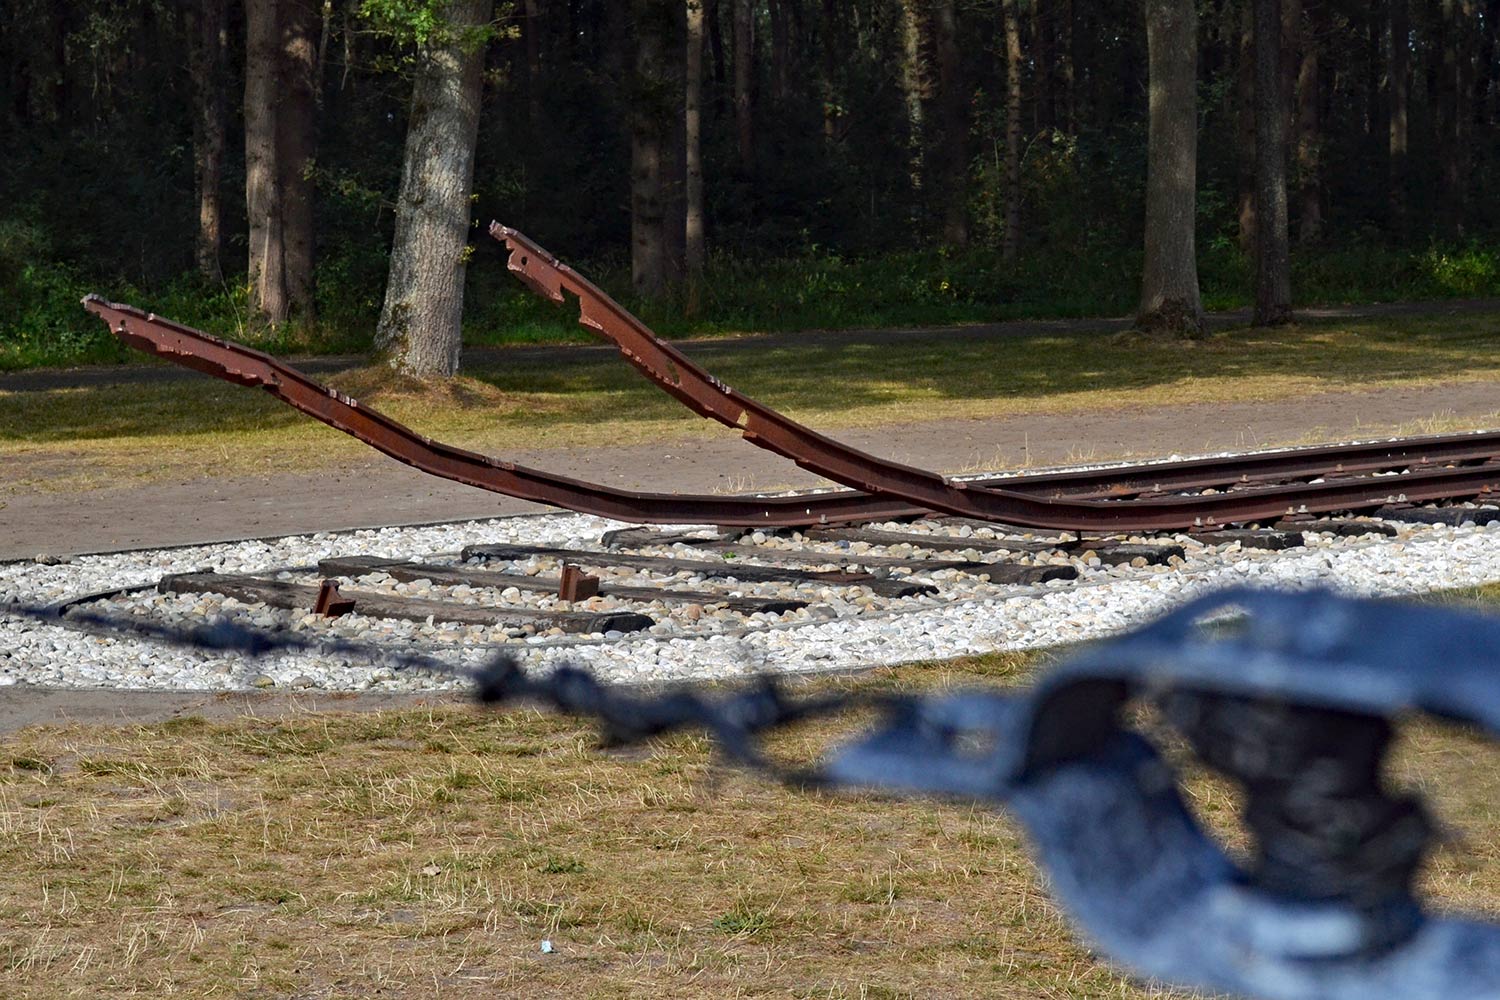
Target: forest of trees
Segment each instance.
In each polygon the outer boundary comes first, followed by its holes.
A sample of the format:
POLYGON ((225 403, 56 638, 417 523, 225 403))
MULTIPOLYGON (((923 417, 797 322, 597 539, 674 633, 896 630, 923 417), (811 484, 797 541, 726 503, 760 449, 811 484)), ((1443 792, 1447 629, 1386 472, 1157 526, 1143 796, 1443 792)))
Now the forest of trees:
MULTIPOLYGON (((1193 333, 1202 312, 1195 261, 1228 261, 1259 322, 1285 322, 1296 293, 1287 261, 1375 248, 1470 255, 1466 267, 1494 269, 1500 207, 1486 183, 1500 165, 1500 0, 396 0, 11 0, 0 47, 0 122, 10 140, 0 168, 0 292, 10 303, 0 343, 91 337, 64 310, 86 286, 220 302, 245 327, 363 327, 365 343, 431 371, 452 371, 458 352, 422 355, 421 332, 457 325, 469 256, 494 253, 471 224, 498 217, 571 260, 627 270, 636 301, 681 317, 711 310, 726 276, 746 264, 793 258, 939 260, 912 287, 998 310, 1029 275, 1116 273, 1146 325, 1193 333)), ((503 293, 469 275, 470 303, 503 293)))

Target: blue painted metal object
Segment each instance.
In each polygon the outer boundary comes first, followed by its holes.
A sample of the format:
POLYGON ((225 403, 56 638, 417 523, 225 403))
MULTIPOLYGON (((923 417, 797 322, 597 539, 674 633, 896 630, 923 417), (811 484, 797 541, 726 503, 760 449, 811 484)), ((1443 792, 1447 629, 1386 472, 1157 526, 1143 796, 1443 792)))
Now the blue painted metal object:
POLYGON ((1295 594, 1239 590, 1199 600, 1132 634, 1088 650, 1021 694, 967 693, 907 703, 888 717, 883 728, 837 754, 826 770, 832 783, 965 796, 1001 803, 1026 825, 1056 897, 1105 952, 1143 973, 1176 983, 1275 1000, 1500 997, 1500 926, 1430 915, 1421 910, 1410 885, 1433 829, 1417 801, 1388 794, 1378 772, 1395 717, 1422 712, 1500 732, 1500 620, 1471 613, 1343 598, 1322 592, 1295 594), (1207 763, 1244 784, 1255 855, 1239 867, 1195 823, 1178 793, 1176 776, 1159 752, 1121 714, 1124 704, 1138 697, 1153 700, 1207 763), (1242 615, 1216 626, 1203 619, 1233 609, 1242 615))

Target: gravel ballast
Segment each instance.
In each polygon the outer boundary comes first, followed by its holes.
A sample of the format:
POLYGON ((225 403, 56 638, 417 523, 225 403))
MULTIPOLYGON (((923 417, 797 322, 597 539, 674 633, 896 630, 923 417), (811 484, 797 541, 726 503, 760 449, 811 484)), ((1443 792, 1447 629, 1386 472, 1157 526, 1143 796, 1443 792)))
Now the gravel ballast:
MULTIPOLYGON (((260 575, 313 583, 321 558, 369 556, 456 565, 462 547, 493 544, 595 548, 604 532, 624 525, 584 515, 550 514, 411 528, 395 528, 22 562, 0 565, 0 600, 43 606, 106 590, 141 588, 85 607, 113 618, 193 625, 225 615, 255 627, 306 632, 309 638, 350 639, 389 650, 431 652, 456 665, 479 665, 501 648, 513 649, 528 667, 545 668, 566 661, 590 667, 609 680, 632 682, 697 679, 855 668, 999 650, 1033 648, 1100 638, 1143 622, 1189 597, 1231 585, 1294 587, 1329 586, 1354 595, 1389 596, 1500 581, 1500 525, 1399 525, 1397 538, 1308 533, 1305 547, 1280 551, 1202 544, 1177 535, 1186 555, 1166 565, 1105 565, 1083 553, 1066 560, 1081 569, 1079 579, 1000 588, 963 573, 912 567, 910 577, 937 583, 939 595, 884 599, 862 591, 801 586, 807 607, 781 614, 732 612, 707 604, 627 605, 650 614, 656 623, 639 633, 567 634, 551 629, 393 621, 352 614, 334 620, 206 595, 156 593, 155 584, 163 575, 202 572, 260 575)), ((127 634, 100 634, 7 614, 0 621, 0 685, 171 690, 239 690, 412 691, 450 689, 464 681, 337 653, 288 651, 259 658, 175 647, 127 634)), ((484 603, 494 595, 372 575, 358 585, 393 595, 484 603)), ((778 598, 794 593, 789 584, 733 584, 738 596, 778 598)), ((907 556, 904 550, 826 546, 833 558, 907 556)), ((537 558, 521 571, 554 575, 556 563, 537 558)), ((535 608, 557 607, 555 597, 527 595, 535 608)), ((619 584, 662 583, 615 572, 619 584)), ((588 611, 628 606, 598 597, 588 611)), ((693 590, 705 581, 687 576, 670 584, 693 590)), ((508 602, 523 596, 508 590, 500 597, 508 602)))

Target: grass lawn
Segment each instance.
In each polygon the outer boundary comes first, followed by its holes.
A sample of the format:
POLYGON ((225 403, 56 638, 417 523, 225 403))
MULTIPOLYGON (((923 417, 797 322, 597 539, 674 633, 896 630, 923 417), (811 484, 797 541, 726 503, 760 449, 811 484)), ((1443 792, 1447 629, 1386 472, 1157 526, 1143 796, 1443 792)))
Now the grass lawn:
MULTIPOLYGON (((968 804, 789 791, 715 765, 705 739, 685 735, 621 753, 596 751, 589 726, 526 709, 499 713, 451 705, 424 709, 212 721, 191 717, 146 727, 37 727, 7 736, 0 747, 0 996, 511 997, 1156 997, 1173 995, 1095 961, 1048 899, 1016 826, 1002 815, 968 804)), ((1404 739, 1393 768, 1399 782, 1422 789, 1456 837, 1428 868, 1425 887, 1440 903, 1500 915, 1500 760, 1494 746, 1465 732, 1422 725, 1404 739)), ((808 681, 813 688, 909 689, 1023 683, 1047 658, 1004 654, 808 681)), ((1200 774, 1189 781, 1190 800, 1210 827, 1227 830, 1237 807, 1232 788, 1200 774)), ((832 722, 784 738, 779 750, 806 755, 837 735, 832 722)))
MULTIPOLYGON (((695 345, 690 351, 727 382, 816 427, 833 430, 952 418, 987 418, 1186 403, 1292 399, 1321 391, 1497 379, 1500 374, 1500 314, 1308 324, 1276 330, 1234 330, 1194 343, 1166 342, 1127 333, 998 338, 982 342, 931 334, 877 346, 811 339, 805 346, 745 350, 719 344, 695 345)), ((0 489, 81 489, 138 477, 181 478, 219 473, 227 466, 249 472, 306 470, 365 458, 368 449, 264 396, 202 376, 177 382, 0 394, 0 463, 12 470, 0 489)), ((372 384, 357 371, 334 382, 433 437, 503 457, 522 449, 673 440, 731 433, 690 414, 652 386, 616 356, 588 352, 540 357, 519 354, 503 363, 472 368, 450 391, 420 393, 389 391, 366 395, 372 384)))

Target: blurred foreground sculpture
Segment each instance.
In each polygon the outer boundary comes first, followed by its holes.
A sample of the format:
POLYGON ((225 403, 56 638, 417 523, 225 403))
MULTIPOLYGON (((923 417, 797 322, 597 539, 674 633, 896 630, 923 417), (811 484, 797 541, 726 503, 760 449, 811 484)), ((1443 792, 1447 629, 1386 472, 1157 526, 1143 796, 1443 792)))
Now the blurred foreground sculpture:
POLYGON ((811 772, 782 771, 759 754, 756 733, 848 707, 849 698, 796 702, 771 683, 718 701, 683 692, 660 699, 626 695, 571 667, 534 679, 507 662, 481 677, 481 697, 492 702, 525 696, 601 720, 610 739, 629 741, 683 726, 706 726, 731 758, 797 782, 959 796, 1001 804, 1025 824, 1057 898, 1090 938, 1116 959, 1142 973, 1183 985, 1276 1000, 1500 997, 1500 926, 1427 914, 1413 895, 1412 881, 1435 832, 1418 800, 1389 793, 1379 773, 1398 716, 1426 714, 1496 732, 1500 725, 1500 620, 1471 613, 1344 598, 1323 592, 1297 594, 1236 590, 1201 599, 1123 638, 1094 647, 1017 694, 986 691, 882 700, 883 723, 811 772), (1254 849, 1250 864, 1240 867, 1199 827, 1185 806, 1171 765, 1130 722, 1129 703, 1150 700, 1206 764, 1242 784, 1254 849))
POLYGON ((220 622, 193 630, 54 608, 0 605, 4 612, 117 635, 125 631, 182 645, 258 655, 291 648, 370 658, 398 668, 470 675, 484 703, 529 699, 598 721, 610 742, 632 742, 688 726, 707 729, 727 758, 787 783, 955 796, 1003 805, 1026 826, 1055 895, 1088 937, 1133 970, 1181 985, 1273 1000, 1464 1000, 1500 997, 1500 924, 1428 914, 1413 893, 1413 879, 1435 835, 1420 801, 1388 791, 1380 773, 1396 719, 1422 715, 1468 725, 1493 738, 1500 729, 1500 617, 1311 593, 1232 590, 1195 601, 1133 633, 1093 647, 1022 690, 979 690, 928 697, 838 695, 797 699, 771 679, 724 697, 689 688, 657 695, 602 683, 576 666, 528 675, 507 654, 480 671, 460 668, 431 656, 220 622), (1241 783, 1253 849, 1247 865, 1237 864, 1196 824, 1179 793, 1177 775, 1162 753, 1132 723, 1142 702, 1153 704, 1204 763, 1241 783), (876 707, 883 716, 874 729, 807 771, 785 767, 761 752, 759 737, 770 730, 859 706, 876 707))

